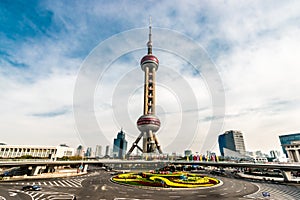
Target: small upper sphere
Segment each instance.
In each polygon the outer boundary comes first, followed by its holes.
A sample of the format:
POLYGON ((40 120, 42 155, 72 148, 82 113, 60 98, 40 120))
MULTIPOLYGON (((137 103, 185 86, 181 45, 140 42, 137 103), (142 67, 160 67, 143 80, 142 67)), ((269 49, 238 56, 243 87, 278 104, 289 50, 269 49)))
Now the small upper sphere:
POLYGON ((159 62, 158 58, 153 55, 149 54, 147 55, 142 58, 140 63, 141 65, 142 70, 143 70, 144 72, 146 67, 150 68, 154 68, 156 71, 158 68, 159 62))
POLYGON ((142 65, 147 62, 153 62, 158 65, 159 63, 159 61, 157 57, 153 55, 145 55, 141 60, 140 64, 142 65))

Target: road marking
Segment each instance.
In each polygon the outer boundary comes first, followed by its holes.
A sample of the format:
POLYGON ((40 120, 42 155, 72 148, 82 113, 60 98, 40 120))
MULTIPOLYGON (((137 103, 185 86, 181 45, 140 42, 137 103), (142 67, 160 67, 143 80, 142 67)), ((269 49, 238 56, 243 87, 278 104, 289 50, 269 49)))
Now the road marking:
POLYGON ((81 183, 75 182, 77 181, 69 180, 68 181, 72 186, 77 187, 81 187, 81 183))
MULTIPOLYGON (((16 196, 17 194, 18 193, 10 192, 9 191, 9 196, 16 196)), ((1 198, 0 197, 0 199, 1 199, 1 198)))
POLYGON ((33 197, 35 197, 39 195, 39 193, 35 193, 30 195, 33 197))
POLYGON ((101 190, 107 190, 106 187, 106 185, 103 185, 101 188, 101 190))
POLYGON ((67 186, 72 187, 72 186, 67 180, 63 180, 62 182, 67 185, 67 186))
POLYGON ((65 186, 62 182, 58 180, 57 182, 60 183, 64 188, 65 186))
POLYGON ((55 181, 52 182, 57 186, 59 186, 59 184, 55 181))
POLYGON ((39 194, 41 195, 37 198, 35 199, 37 200, 43 197, 45 194, 39 194))

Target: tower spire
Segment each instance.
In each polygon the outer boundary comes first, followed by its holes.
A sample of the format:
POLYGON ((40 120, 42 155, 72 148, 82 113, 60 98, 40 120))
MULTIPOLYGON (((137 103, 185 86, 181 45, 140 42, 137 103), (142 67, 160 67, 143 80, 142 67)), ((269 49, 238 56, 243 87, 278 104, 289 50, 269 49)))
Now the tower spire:
POLYGON ((148 52, 149 55, 152 54, 152 24, 151 26, 152 20, 150 15, 149 17, 149 41, 147 42, 148 52))

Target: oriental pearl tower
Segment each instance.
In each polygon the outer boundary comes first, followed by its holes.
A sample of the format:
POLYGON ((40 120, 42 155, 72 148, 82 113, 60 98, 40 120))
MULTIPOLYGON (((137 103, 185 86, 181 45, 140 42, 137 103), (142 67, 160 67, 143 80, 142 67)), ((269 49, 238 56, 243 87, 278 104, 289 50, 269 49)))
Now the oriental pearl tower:
POLYGON ((155 114, 155 102, 156 98, 155 89, 155 82, 156 72, 158 68, 159 62, 158 58, 152 54, 152 34, 151 19, 150 17, 149 30, 149 41, 147 42, 148 52, 141 60, 140 64, 141 68, 144 72, 145 76, 144 85, 144 105, 143 114, 137 121, 137 127, 141 133, 135 141, 130 149, 127 154, 128 157, 136 147, 143 153, 155 153, 157 152, 162 153, 161 147, 158 142, 156 134, 160 127, 160 121, 155 114), (143 144, 142 148, 138 146, 138 142, 142 139, 143 137, 143 144))

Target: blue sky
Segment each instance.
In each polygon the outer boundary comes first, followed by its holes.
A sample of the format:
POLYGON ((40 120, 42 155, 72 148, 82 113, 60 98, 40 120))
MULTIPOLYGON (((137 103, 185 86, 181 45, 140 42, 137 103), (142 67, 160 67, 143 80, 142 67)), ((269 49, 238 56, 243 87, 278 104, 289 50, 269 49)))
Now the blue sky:
MULTIPOLYGON (((135 123, 142 111, 142 88, 143 74, 139 66, 139 61, 146 51, 147 34, 136 36, 136 44, 146 49, 135 49, 115 59, 100 77, 94 94, 95 102, 93 112, 101 129, 90 132, 103 132, 106 138, 102 142, 86 136, 78 128, 74 119, 74 90, 80 70, 106 41, 125 32, 148 28, 148 17, 152 15, 154 54, 160 59, 161 65, 157 73, 158 87, 157 107, 159 116, 163 123, 159 135, 162 145, 169 152, 177 150, 175 144, 171 144, 175 135, 186 134, 192 137, 191 142, 186 141, 184 148, 179 150, 180 154, 186 148, 205 153, 203 142, 210 138, 209 149, 218 152, 216 134, 207 135, 211 123, 221 117, 213 115, 212 91, 203 72, 194 69, 190 62, 173 53, 187 47, 175 45, 175 41, 165 39, 167 43, 174 43, 174 52, 155 49, 155 45, 164 48, 163 44, 158 44, 154 41, 161 41, 160 28, 178 33, 200 45, 207 54, 221 78, 225 93, 225 106, 224 121, 220 133, 230 129, 241 130, 244 134, 247 149, 267 151, 273 149, 280 149, 278 135, 299 132, 299 128, 297 120, 300 116, 299 58, 300 46, 300 3, 293 1, 197 1, 112 1, 32 1, 2 0, 0 4, 0 90, 0 119, 1 141, 10 144, 30 144, 53 145, 65 143, 75 147, 80 144, 94 147, 97 143, 105 145, 114 138, 121 127, 128 133, 129 145, 138 133, 135 123), (179 89, 182 84, 187 84, 194 99, 183 99, 179 89), (118 114, 116 109, 118 101, 114 98, 126 99, 126 114, 118 114), (187 128, 190 122, 196 127, 194 132, 187 128), (194 123, 183 118, 196 119, 194 123), (180 122, 188 123, 183 126, 180 122)), ((122 43, 116 44, 115 48, 123 49, 125 44, 135 42, 126 40, 122 43)))

